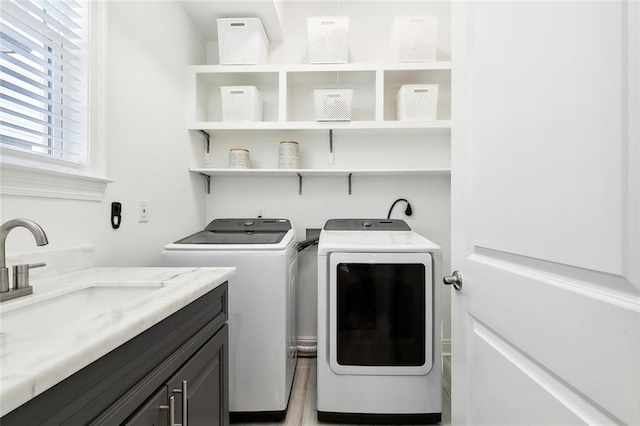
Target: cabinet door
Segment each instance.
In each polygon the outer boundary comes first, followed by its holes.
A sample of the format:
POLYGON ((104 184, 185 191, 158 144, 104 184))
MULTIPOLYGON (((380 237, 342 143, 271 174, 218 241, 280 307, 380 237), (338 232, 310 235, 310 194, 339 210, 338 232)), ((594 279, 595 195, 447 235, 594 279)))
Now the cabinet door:
POLYGON ((205 344, 168 382, 169 396, 175 396, 175 422, 194 426, 229 425, 228 404, 228 371, 227 356, 228 326, 226 325, 205 344), (187 422, 183 418, 184 401, 182 393, 182 388, 186 388, 187 422))
POLYGON ((160 406, 167 407, 167 390, 166 386, 160 389, 154 396, 136 412, 130 420, 125 423, 128 426, 168 426, 168 410, 160 406))

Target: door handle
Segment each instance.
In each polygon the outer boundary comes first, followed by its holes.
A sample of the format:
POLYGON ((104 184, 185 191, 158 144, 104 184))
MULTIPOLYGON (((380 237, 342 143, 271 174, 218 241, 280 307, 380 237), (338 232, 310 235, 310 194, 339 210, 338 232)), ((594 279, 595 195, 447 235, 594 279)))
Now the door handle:
POLYGON ((460 291, 462 288, 463 282, 462 275, 459 271, 455 270, 451 276, 444 276, 443 279, 443 283, 446 285, 452 285, 456 289, 454 290, 460 291))

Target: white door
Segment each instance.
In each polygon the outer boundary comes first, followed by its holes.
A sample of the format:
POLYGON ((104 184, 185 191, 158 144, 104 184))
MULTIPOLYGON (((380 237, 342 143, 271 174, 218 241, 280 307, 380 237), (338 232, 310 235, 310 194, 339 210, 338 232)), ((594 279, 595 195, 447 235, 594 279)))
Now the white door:
POLYGON ((453 2, 453 35, 452 227, 453 239, 452 266, 463 274, 462 291, 452 291, 452 411, 454 424, 640 424, 640 249, 638 93, 639 5, 634 1, 545 1, 453 2))

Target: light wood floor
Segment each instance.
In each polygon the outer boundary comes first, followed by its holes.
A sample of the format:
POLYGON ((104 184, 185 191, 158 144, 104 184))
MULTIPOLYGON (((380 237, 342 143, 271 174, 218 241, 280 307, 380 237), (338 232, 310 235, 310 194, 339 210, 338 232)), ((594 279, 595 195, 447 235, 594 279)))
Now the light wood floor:
MULTIPOLYGON (((301 358, 298 359, 296 371, 286 419, 282 422, 266 423, 236 423, 240 425, 251 426, 273 425, 292 426, 310 426, 324 424, 317 421, 316 402, 316 358, 301 358)), ((451 400, 450 361, 450 357, 445 355, 444 360, 443 391, 443 400, 442 425, 451 425, 450 406, 451 400)))

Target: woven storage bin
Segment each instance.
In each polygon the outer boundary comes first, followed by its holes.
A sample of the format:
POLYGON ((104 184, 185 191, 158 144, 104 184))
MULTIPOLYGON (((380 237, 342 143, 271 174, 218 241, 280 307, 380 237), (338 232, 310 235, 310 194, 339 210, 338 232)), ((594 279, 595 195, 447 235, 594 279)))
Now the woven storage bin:
POLYGON ((224 65, 237 64, 264 64, 268 62, 268 56, 269 42, 260 19, 258 18, 219 18, 217 21, 220 64, 224 65))
POLYGON ((437 40, 438 18, 434 16, 396 16, 394 25, 396 60, 399 62, 422 62, 435 61, 437 52, 437 40))
POLYGON ((438 92, 439 85, 435 84, 424 84, 420 85, 402 85, 396 96, 397 119, 403 121, 435 120, 437 116, 438 92))
POLYGON ((314 94, 316 117, 316 121, 350 121, 352 112, 353 89, 315 89, 314 94))
POLYGON ((309 63, 348 63, 349 29, 349 18, 341 16, 334 16, 332 17, 307 17, 308 46, 308 59, 309 63))
POLYGON ((222 118, 224 122, 261 121, 262 121, 263 104, 259 90, 253 86, 221 86, 222 118))

